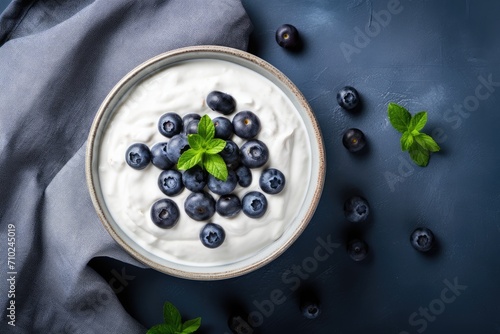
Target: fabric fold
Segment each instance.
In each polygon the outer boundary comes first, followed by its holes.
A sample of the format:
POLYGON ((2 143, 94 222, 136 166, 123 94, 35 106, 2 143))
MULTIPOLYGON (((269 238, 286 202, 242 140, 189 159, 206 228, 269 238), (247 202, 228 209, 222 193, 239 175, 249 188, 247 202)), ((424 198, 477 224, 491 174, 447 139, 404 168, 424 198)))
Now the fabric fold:
MULTIPOLYGON (((102 101, 115 84, 128 72, 151 57, 176 48, 193 45, 213 44, 246 49, 252 25, 239 0, 153 0, 147 1, 125 0, 83 0, 78 2, 55 0, 14 0, 0 18, 0 141, 0 236, 2 251, 6 245, 9 224, 15 225, 16 234, 16 310, 15 327, 8 324, 8 318, 2 315, 0 332, 25 333, 144 333, 144 327, 127 314, 114 293, 119 288, 108 283, 87 265, 92 258, 106 256, 141 266, 117 245, 101 224, 92 205, 87 188, 84 169, 86 141, 92 121, 102 101)), ((4 292, 0 296, 0 305, 4 310, 12 300, 4 292)), ((0 291, 8 291, 7 280, 1 278, 0 291)), ((7 257, 1 256, 0 267, 7 268, 7 257)))

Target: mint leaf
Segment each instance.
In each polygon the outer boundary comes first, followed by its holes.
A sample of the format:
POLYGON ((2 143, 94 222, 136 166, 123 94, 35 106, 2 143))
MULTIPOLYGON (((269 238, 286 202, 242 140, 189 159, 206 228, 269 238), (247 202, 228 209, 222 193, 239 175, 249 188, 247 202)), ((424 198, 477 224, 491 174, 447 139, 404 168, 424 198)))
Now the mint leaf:
POLYGON ((177 334, 178 332, 172 325, 165 323, 163 324, 155 325, 148 330, 146 334, 177 334))
POLYGON ((198 151, 192 148, 186 151, 181 155, 177 164, 177 168, 180 170, 187 170, 202 162, 204 156, 203 151, 198 151))
POLYGON ((418 131, 422 130, 427 122, 427 112, 423 111, 416 114, 412 117, 410 121, 409 128, 410 130, 414 130, 418 131))
POLYGON ((204 156, 204 158, 203 165, 207 171, 208 172, 218 179, 224 181, 228 180, 227 179, 228 173, 226 165, 224 161, 221 156, 217 154, 208 155, 210 154, 208 154, 204 156))
POLYGON ((215 132, 215 127, 212 121, 208 115, 204 115, 200 120, 199 124, 198 125, 198 134, 202 137, 207 141, 208 141, 214 138, 215 132))
POLYGON ((187 320, 182 326, 182 332, 183 334, 187 334, 195 332, 201 325, 201 318, 199 317, 191 320, 187 320))
POLYGON ((431 152, 436 152, 440 150, 439 145, 435 142, 433 138, 426 134, 420 132, 424 127, 428 119, 427 112, 422 111, 412 116, 405 108, 394 103, 389 103, 388 108, 388 114, 390 122, 396 130, 402 133, 400 140, 401 148, 404 152, 408 150, 411 158, 417 165, 424 167, 428 165, 431 152))
POLYGON ((424 167, 428 165, 430 154, 429 150, 423 147, 415 141, 410 148, 409 151, 410 156, 413 161, 418 165, 422 167, 424 167))
POLYGON ((181 317, 180 313, 176 307, 171 303, 169 302, 165 302, 163 309, 163 315, 164 321, 167 325, 171 325, 175 330, 180 330, 182 326, 181 317))
POLYGON ((190 149, 182 153, 177 164, 177 168, 181 170, 188 170, 196 165, 200 165, 209 173, 219 179, 224 181, 227 180, 228 173, 226 164, 222 158, 217 154, 226 147, 226 141, 218 138, 214 138, 215 134, 215 127, 213 122, 208 115, 204 115, 198 124, 198 134, 192 134, 188 135, 188 142, 190 149))
POLYGON ((440 150, 439 146, 432 137, 428 135, 423 133, 419 133, 415 138, 415 139, 419 145, 428 150, 432 152, 436 152, 440 150))
POLYGON ((191 148, 195 150, 202 150, 206 142, 206 141, 203 137, 198 134, 189 134, 187 138, 188 139, 188 143, 191 148))
POLYGON ((404 132, 400 139, 401 147, 402 151, 406 151, 410 148, 414 141, 414 137, 413 136, 410 132, 406 131, 407 132, 404 132))
POLYGON ((204 151, 208 154, 216 154, 220 152, 224 149, 226 145, 226 141, 221 139, 212 139, 206 143, 206 151, 204 151))
POLYGON ((163 306, 163 313, 164 323, 156 325, 152 327, 148 330, 146 334, 187 334, 195 332, 201 325, 201 318, 199 317, 182 323, 181 315, 177 308, 173 304, 169 302, 165 302, 163 306))
POLYGON ((411 119, 411 115, 408 110, 401 106, 397 104, 393 103, 389 103, 388 108, 388 117, 391 124, 395 129, 401 133, 407 131, 410 124, 411 119))

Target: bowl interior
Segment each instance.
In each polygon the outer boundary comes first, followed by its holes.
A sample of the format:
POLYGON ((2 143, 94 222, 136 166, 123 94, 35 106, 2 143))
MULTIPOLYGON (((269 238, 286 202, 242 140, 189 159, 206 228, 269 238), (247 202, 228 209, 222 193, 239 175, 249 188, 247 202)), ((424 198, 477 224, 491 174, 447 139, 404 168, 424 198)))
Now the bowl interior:
POLYGON ((125 76, 112 90, 102 104, 96 116, 90 132, 87 150, 87 158, 86 169, 88 184, 93 203, 99 216, 107 230, 116 241, 127 251, 138 260, 159 271, 182 278, 206 280, 230 278, 250 272, 268 263, 280 255, 293 243, 306 227, 313 215, 321 195, 325 174, 325 160, 323 142, 319 127, 311 109, 304 97, 292 82, 278 70, 263 60, 246 52, 229 48, 216 46, 198 46, 180 49, 162 54, 142 64, 125 76), (310 144, 311 160, 310 184, 305 195, 304 201, 295 220, 288 227, 280 238, 257 253, 240 261, 222 265, 206 266, 188 266, 164 259, 146 250, 128 235, 113 218, 105 204, 98 174, 99 156, 99 148, 102 140, 103 132, 120 103, 126 98, 136 85, 160 71, 180 62, 200 59, 214 59, 230 62, 247 68, 265 77, 281 90, 297 110, 304 124, 310 144))

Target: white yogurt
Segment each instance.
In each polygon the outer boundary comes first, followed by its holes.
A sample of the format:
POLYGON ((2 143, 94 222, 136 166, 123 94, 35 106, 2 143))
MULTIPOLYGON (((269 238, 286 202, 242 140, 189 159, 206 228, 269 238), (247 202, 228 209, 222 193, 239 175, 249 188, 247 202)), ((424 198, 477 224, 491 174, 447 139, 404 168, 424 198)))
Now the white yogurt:
MULTIPOLYGON (((152 254, 176 263, 193 266, 209 266, 231 263, 249 257, 278 239, 297 217, 304 200, 311 170, 310 144, 305 127, 298 112, 283 92, 267 78, 244 67, 230 62, 208 59, 188 61, 174 65, 156 74, 137 85, 117 109, 104 132, 99 154, 99 177, 105 203, 114 220, 127 235, 152 254), (268 201, 268 209, 263 217, 256 219, 248 218, 243 212, 232 218, 224 218, 216 214, 209 220, 222 226, 227 234, 224 242, 219 248, 211 249, 204 247, 199 238, 200 231, 206 222, 193 221, 184 211, 184 201, 191 192, 185 188, 179 195, 170 198, 177 203, 181 214, 178 222, 172 229, 160 229, 150 219, 150 209, 153 203, 166 196, 158 188, 157 181, 161 170, 151 164, 143 170, 134 170, 125 163, 125 151, 133 143, 140 142, 152 147, 154 143, 169 141, 156 130, 159 117, 166 112, 175 112, 181 116, 195 111, 201 115, 208 114, 212 119, 222 115, 209 109, 205 102, 206 95, 213 90, 223 91, 233 96, 237 103, 236 112, 226 117, 231 119, 237 111, 250 110, 260 118, 262 130, 257 137, 268 146, 270 154, 267 164, 261 168, 252 169, 253 183, 246 189, 238 185, 234 192, 241 199, 245 193, 254 190, 261 191, 258 180, 263 169, 273 167, 283 171, 287 183, 281 193, 274 195, 265 194, 268 201)), ((231 139, 240 145, 245 141, 235 136, 231 139)), ((214 195, 215 201, 220 196, 214 195)))

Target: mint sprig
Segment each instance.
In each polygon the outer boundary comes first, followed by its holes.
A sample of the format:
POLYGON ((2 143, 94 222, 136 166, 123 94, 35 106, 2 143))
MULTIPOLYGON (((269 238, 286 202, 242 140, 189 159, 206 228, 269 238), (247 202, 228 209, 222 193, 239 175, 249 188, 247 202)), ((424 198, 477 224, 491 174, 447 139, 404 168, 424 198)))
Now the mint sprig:
POLYGON ((420 132, 424 127, 428 120, 427 112, 423 111, 419 112, 412 116, 408 110, 401 106, 395 103, 389 103, 388 108, 388 117, 391 124, 396 130, 402 134, 400 141, 402 151, 408 151, 412 160, 419 166, 424 167, 428 165, 430 157, 430 153, 439 151, 440 147, 431 136, 420 132))
POLYGON ((212 121, 208 115, 204 115, 199 121, 197 134, 189 134, 187 138, 190 148, 180 156, 177 166, 179 170, 187 170, 197 165, 203 168, 215 177, 223 181, 227 181, 228 173, 227 166, 222 158, 218 153, 222 151, 225 147, 226 143, 223 139, 214 138, 215 134, 215 127, 212 121))
POLYGON ((152 327, 148 330, 146 334, 185 334, 194 333, 201 325, 201 319, 200 317, 182 322, 180 313, 176 307, 170 302, 165 302, 163 309, 163 313, 164 323, 156 325, 152 327))

